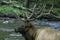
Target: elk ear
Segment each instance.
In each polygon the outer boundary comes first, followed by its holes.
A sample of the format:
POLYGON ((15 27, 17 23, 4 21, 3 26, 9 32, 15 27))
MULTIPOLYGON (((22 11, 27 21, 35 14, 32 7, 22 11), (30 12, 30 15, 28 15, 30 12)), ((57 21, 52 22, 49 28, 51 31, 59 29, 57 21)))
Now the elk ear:
POLYGON ((26 18, 24 16, 20 15, 19 16, 22 21, 26 21, 26 18))

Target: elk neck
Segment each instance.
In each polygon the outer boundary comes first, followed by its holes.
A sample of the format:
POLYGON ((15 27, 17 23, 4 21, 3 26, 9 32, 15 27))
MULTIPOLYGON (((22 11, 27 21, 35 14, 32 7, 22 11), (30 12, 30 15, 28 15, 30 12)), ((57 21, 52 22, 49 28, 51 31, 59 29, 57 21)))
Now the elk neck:
POLYGON ((25 34, 21 34, 25 37, 25 40, 35 40, 36 32, 37 31, 33 28, 28 28, 30 29, 26 29, 28 30, 23 33, 25 34))
POLYGON ((25 33, 22 35, 24 36, 26 40, 35 40, 35 36, 36 32, 35 33, 36 30, 32 24, 28 21, 25 21, 24 24, 24 26, 26 29, 25 33))

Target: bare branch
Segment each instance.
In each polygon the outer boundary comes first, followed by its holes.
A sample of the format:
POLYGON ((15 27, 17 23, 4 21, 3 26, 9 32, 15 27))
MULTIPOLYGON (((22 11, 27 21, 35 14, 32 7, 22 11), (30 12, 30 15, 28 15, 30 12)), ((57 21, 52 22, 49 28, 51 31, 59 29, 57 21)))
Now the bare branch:
POLYGON ((56 18, 60 19, 60 17, 58 16, 54 16, 56 15, 50 14, 56 18))
POLYGON ((39 15, 35 18, 38 18, 42 16, 46 6, 44 3, 41 11, 41 13, 39 13, 39 15))
POLYGON ((17 8, 21 10, 22 8, 22 10, 26 10, 30 12, 31 13, 32 13, 34 12, 30 9, 26 8, 22 6, 17 5, 15 4, 16 5, 11 5, 12 7, 17 8))
POLYGON ((0 1, 0 5, 6 5, 11 4, 9 2, 3 1, 1 3, 0 1))
POLYGON ((48 13, 50 14, 50 13, 53 9, 53 3, 52 6, 49 11, 48 13))

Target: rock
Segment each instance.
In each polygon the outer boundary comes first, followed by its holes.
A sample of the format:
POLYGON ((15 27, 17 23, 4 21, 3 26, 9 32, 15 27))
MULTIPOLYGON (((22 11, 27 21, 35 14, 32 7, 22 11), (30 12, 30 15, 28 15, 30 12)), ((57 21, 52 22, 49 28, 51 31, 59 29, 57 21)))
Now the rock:
POLYGON ((7 15, 9 16, 7 17, 12 18, 17 18, 17 14, 12 13, 7 15))
POLYGON ((7 15, 3 13, 0 12, 0 17, 7 17, 7 15))

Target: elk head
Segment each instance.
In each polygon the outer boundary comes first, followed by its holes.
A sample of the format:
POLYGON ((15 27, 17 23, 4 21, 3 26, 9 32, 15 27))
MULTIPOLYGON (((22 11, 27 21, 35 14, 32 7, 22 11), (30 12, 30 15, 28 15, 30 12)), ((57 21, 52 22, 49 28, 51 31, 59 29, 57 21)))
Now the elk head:
POLYGON ((32 38, 34 28, 32 24, 29 22, 32 20, 25 18, 27 17, 24 17, 21 15, 19 16, 22 21, 23 21, 23 25, 21 27, 15 28, 15 32, 19 32, 20 33, 24 36, 26 40, 32 40, 33 36, 32 38), (31 33, 30 34, 30 32, 31 32, 31 33))

